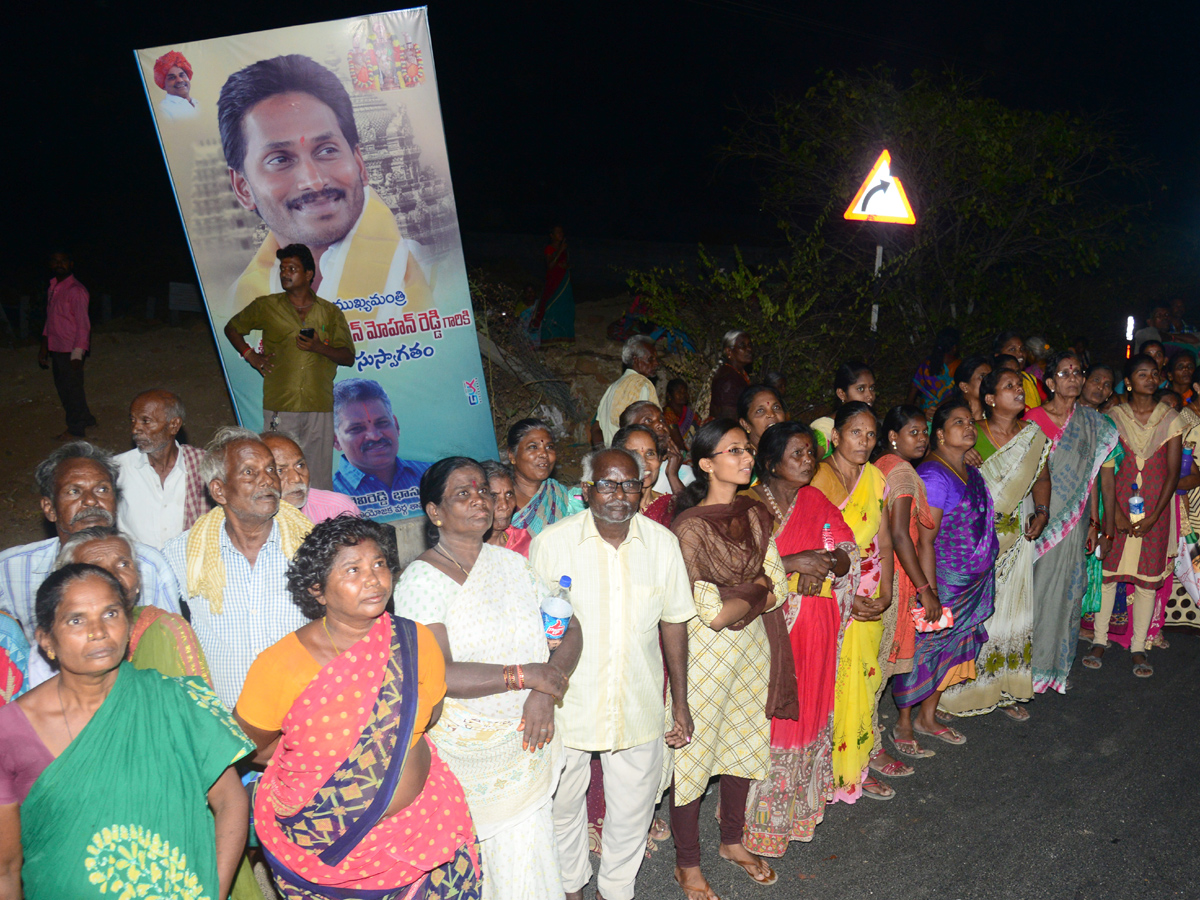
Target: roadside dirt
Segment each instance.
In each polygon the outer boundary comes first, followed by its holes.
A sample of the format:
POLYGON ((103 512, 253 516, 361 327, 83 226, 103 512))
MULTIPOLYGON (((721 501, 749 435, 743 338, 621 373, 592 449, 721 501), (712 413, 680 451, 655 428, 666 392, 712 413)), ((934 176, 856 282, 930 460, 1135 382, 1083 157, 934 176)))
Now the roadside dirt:
MULTIPOLYGON (((100 426, 88 430, 88 440, 113 452, 123 452, 131 447, 127 413, 130 400, 143 389, 164 388, 181 396, 187 409, 186 440, 202 447, 219 426, 236 421, 209 325, 197 315, 181 327, 117 319, 93 331, 92 351, 85 369, 87 400, 100 426)), ((59 443, 52 437, 64 431, 64 419, 50 371, 37 368, 37 345, 0 349, 0 422, 0 549, 53 535, 42 515, 32 469, 59 443)), ((605 326, 623 313, 629 298, 621 296, 578 305, 576 344, 546 348, 543 358, 548 367, 570 379, 583 408, 592 413, 604 390, 620 373, 620 345, 605 338, 605 326)), ((537 399, 516 385, 497 384, 497 407, 512 413, 496 419, 497 440, 500 445, 510 422, 532 413, 537 399)), ((558 477, 569 483, 579 480, 578 461, 587 448, 580 433, 560 445, 558 477)))

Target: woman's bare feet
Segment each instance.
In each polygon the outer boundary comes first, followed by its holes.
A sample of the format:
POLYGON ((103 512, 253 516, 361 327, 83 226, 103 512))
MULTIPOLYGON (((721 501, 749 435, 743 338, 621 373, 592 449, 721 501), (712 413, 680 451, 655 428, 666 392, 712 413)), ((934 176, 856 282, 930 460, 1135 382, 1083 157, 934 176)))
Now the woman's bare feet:
POLYGON ((676 866, 674 870, 675 879, 685 894, 688 900, 721 900, 710 887, 699 866, 691 867, 682 867, 676 866))
POLYGON ((749 852, 742 843, 732 845, 720 844, 718 853, 722 858, 742 868, 757 883, 766 885, 772 884, 777 880, 778 876, 767 862, 761 858, 749 852))

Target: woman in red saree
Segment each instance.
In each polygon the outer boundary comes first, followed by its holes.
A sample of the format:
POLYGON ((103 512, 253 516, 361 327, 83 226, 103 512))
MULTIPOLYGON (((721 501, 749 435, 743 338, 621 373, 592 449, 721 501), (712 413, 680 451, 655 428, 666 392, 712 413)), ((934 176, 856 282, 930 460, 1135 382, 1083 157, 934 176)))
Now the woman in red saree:
POLYGON ((342 515, 317 525, 299 548, 288 572, 289 588, 297 605, 312 621, 267 649, 252 663, 233 716, 259 748, 258 761, 268 763, 255 795, 254 824, 278 888, 285 900, 320 900, 352 896, 358 900, 475 900, 481 896, 477 843, 463 787, 424 735, 439 715, 445 691, 445 660, 429 628, 386 613, 400 561, 386 525, 342 515))
POLYGON ((838 646, 848 619, 856 581, 858 553, 853 534, 839 511, 818 489, 809 486, 818 464, 815 437, 807 425, 794 421, 773 425, 761 436, 756 463, 761 480, 744 494, 762 502, 773 514, 773 532, 788 578, 789 595, 784 607, 767 615, 784 615, 795 668, 799 702, 798 719, 772 718, 770 725, 770 761, 767 777, 750 784, 742 844, 752 853, 770 857, 782 857, 790 841, 810 841, 835 790, 832 768, 832 722, 838 646))
POLYGON ((567 244, 562 226, 557 225, 552 229, 550 242, 543 250, 546 265, 545 284, 543 294, 532 312, 530 323, 531 333, 539 335, 541 343, 574 340, 575 308, 571 283, 569 258, 567 244))

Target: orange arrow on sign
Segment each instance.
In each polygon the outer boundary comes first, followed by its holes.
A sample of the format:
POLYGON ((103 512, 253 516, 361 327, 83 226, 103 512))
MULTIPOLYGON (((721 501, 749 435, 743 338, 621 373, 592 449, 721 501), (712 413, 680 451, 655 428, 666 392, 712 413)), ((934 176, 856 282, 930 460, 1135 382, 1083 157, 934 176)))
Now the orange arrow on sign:
POLYGON ((891 157, 888 150, 884 149, 855 195, 844 215, 847 220, 915 225, 916 218, 900 180, 890 174, 891 157))

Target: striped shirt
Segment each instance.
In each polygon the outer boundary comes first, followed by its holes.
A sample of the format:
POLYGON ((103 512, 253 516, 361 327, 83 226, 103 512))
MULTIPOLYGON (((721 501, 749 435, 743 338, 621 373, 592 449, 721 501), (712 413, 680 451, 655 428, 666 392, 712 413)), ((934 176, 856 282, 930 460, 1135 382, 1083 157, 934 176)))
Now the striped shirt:
POLYGON ((691 585, 676 537, 667 529, 641 515, 633 516, 626 539, 616 549, 599 535, 589 509, 546 527, 531 543, 530 564, 547 584, 556 584, 563 575, 571 576, 571 605, 583 632, 583 651, 555 721, 566 747, 589 751, 618 751, 661 738, 664 734, 663 661, 659 643, 659 622, 684 623, 696 615, 691 585))
MULTIPOLYGON (((216 692, 227 707, 233 709, 250 666, 259 653, 308 622, 293 601, 287 587, 285 574, 289 561, 282 551, 278 523, 273 521, 269 537, 260 550, 253 566, 232 543, 224 526, 219 533, 220 552, 226 575, 221 614, 213 614, 205 597, 188 597, 192 626, 202 647, 212 675, 216 692)), ((162 551, 181 584, 186 586, 186 559, 189 530, 168 542, 162 551)))
MULTIPOLYGON (((21 624, 31 646, 36 646, 34 632, 36 627, 35 604, 37 589, 51 572, 61 546, 58 537, 15 547, 0 553, 0 609, 16 618, 21 624)), ((176 614, 181 612, 180 601, 181 591, 174 572, 160 552, 152 547, 135 542, 133 548, 138 564, 141 583, 140 604, 153 605, 176 614)))

